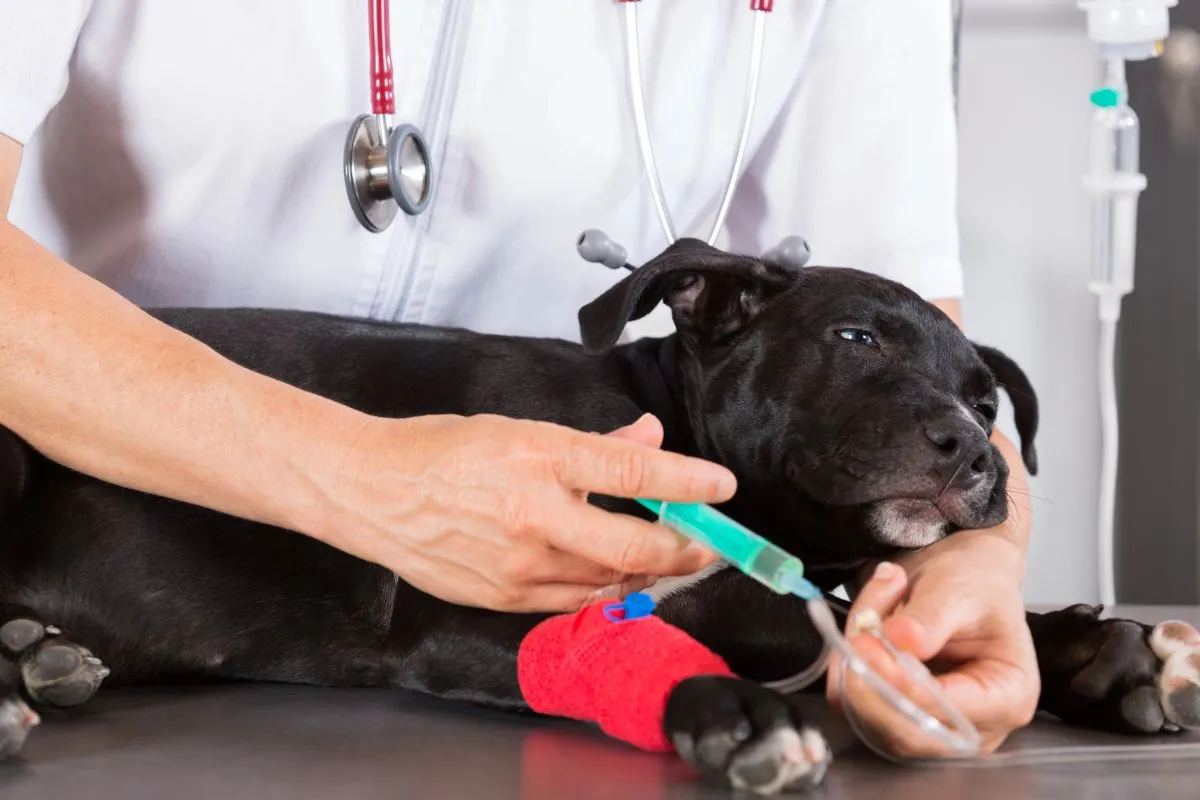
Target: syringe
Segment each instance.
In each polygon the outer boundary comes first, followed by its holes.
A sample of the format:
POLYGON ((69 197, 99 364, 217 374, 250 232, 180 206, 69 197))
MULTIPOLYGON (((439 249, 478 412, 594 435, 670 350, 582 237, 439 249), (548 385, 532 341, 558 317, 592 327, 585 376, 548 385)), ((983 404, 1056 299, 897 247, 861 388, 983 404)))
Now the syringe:
POLYGON ((662 523, 710 549, 730 564, 779 594, 793 594, 805 600, 821 597, 821 591, 804 577, 804 567, 800 560, 709 505, 701 504, 670 503, 658 500, 639 499, 639 503, 657 514, 662 523))

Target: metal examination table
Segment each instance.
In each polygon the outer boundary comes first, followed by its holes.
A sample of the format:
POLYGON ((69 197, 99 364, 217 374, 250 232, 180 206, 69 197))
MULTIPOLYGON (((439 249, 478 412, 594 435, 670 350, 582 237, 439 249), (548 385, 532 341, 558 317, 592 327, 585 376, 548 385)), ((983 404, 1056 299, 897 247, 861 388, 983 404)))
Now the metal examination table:
MULTIPOLYGON (((329 690, 303 687, 237 685, 233 686, 107 690, 77 712, 47 719, 31 739, 21 761, 0 766, 1 800, 349 800, 353 799, 490 800, 656 800, 729 797, 730 793, 701 783, 678 759, 641 753, 568 721, 530 719, 489 712, 401 692, 369 690, 329 690)), ((885 797, 891 800, 1074 798, 1105 800, 1200 797, 1200 758, 992 769, 904 769, 886 764, 853 743, 845 728, 832 720, 825 727, 839 753, 824 787, 815 796, 827 800, 885 797)), ((1078 732, 1047 721, 1016 734, 1004 749, 1119 742, 1146 742, 1078 732)), ((1200 623, 1200 609, 1140 608, 1120 609, 1119 614, 1152 622, 1177 617, 1200 623)))

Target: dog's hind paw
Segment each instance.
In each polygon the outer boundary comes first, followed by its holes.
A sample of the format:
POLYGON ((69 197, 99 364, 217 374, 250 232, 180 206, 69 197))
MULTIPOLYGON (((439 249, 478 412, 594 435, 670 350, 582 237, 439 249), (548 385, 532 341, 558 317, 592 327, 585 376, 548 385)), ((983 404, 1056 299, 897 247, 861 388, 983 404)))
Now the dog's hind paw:
POLYGON ((1178 621, 1169 621, 1156 626, 1151 632, 1149 640, 1150 646, 1162 663, 1157 683, 1158 699, 1168 724, 1184 729, 1200 729, 1200 632, 1190 624, 1178 621))
POLYGON ((1200 729, 1200 631, 1188 623, 1173 621, 1151 626, 1125 619, 1100 619, 1101 607, 1079 605, 1030 619, 1043 683, 1040 707, 1066 722, 1128 733, 1156 733, 1164 731, 1200 729))
POLYGON ((683 759, 707 776, 716 778, 732 788, 771 796, 783 791, 813 789, 822 782, 831 761, 831 752, 823 736, 814 728, 804 725, 796 710, 785 697, 752 681, 723 677, 696 677, 683 682, 673 690, 668 702, 664 724, 668 736, 683 759))
POLYGON ((27 693, 33 701, 53 707, 64 708, 80 705, 93 696, 110 672, 86 647, 73 642, 57 628, 28 619, 14 619, 0 627, 0 643, 14 655, 27 693))

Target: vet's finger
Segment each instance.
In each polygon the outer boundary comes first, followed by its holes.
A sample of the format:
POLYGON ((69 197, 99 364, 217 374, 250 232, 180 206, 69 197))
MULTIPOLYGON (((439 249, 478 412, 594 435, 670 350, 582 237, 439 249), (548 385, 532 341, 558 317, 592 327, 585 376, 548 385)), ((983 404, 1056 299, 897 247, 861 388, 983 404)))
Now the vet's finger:
POLYGON ((736 492, 736 478, 727 468, 711 462, 664 451, 617 436, 595 436, 572 431, 564 433, 553 457, 552 465, 559 482, 568 488, 587 493, 634 499, 643 498, 679 502, 719 503, 728 500, 736 492))
POLYGON ((911 653, 921 661, 929 661, 941 653, 949 640, 957 634, 961 635, 978 622, 980 613, 974 602, 974 595, 944 581, 924 580, 914 585, 904 605, 884 622, 884 634, 896 647, 911 653))
POLYGON ((551 549, 530 566, 529 580, 537 583, 582 585, 597 588, 625 584, 640 576, 635 573, 620 571, 577 554, 556 549, 551 549))
POLYGON ((609 585, 596 590, 589 595, 589 602, 605 600, 620 600, 635 592, 640 592, 653 586, 658 579, 653 576, 632 576, 622 583, 609 585))
MULTIPOLYGON (((884 561, 879 563, 871 577, 862 588, 851 607, 847 620, 845 634, 852 647, 861 640, 860 633, 866 628, 878 626, 882 621, 900 602, 908 585, 905 571, 896 564, 884 561)), ((841 708, 841 697, 837 694, 835 681, 827 681, 827 700, 836 710, 841 708)), ((835 649, 831 655, 828 675, 834 675, 841 663, 841 657, 835 649)))
POLYGON ((660 448, 663 440, 664 432, 661 422, 651 414, 645 414, 636 421, 630 425, 613 431, 607 434, 608 436, 638 443, 649 447, 660 448))
POLYGON ((634 579, 629 583, 600 589, 590 586, 563 583, 559 584, 549 583, 534 587, 527 594, 524 603, 528 611, 559 613, 569 613, 597 603, 619 601, 632 592, 641 590, 640 579, 634 579))
POLYGON ((937 681, 947 701, 976 726, 982 734, 985 752, 999 745, 1010 731, 1028 724, 1036 709, 1036 696, 1028 697, 1027 684, 1029 677, 1020 669, 999 661, 979 659, 963 664, 952 671, 938 676, 937 681))
POLYGON ((677 576, 696 573, 716 561, 715 555, 663 526, 625 515, 608 512, 585 503, 575 502, 564 506, 564 510, 556 516, 556 523, 546 529, 547 541, 551 546, 580 556, 622 574, 633 575, 677 576))

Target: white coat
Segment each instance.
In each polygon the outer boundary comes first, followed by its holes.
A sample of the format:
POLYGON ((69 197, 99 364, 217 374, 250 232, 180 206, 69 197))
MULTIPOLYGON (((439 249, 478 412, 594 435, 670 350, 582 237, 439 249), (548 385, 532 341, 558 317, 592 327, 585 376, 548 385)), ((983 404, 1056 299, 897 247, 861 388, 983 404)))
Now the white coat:
MULTIPOLYGON (((142 305, 280 306, 577 340, 576 310, 622 275, 578 259, 574 240, 584 228, 601 228, 625 245, 636 265, 666 246, 643 176, 624 82, 621 10, 613 0, 469 0, 457 30, 444 30, 446 0, 392 0, 391 13, 398 121, 416 122, 428 137, 440 173, 433 205, 418 219, 401 214, 386 233, 370 234, 355 222, 342 185, 343 142, 352 118, 369 110, 367 3, 362 0, 0 0, 0 132, 27 145, 10 219, 70 262, 142 305), (448 75, 444 103, 435 103, 429 88, 448 75)), ((942 0, 837 0, 807 60, 800 57, 819 0, 778 0, 767 26, 764 73, 746 168, 720 245, 758 254, 793 232, 810 240, 814 264, 857 266, 900 280, 927 298, 960 297, 950 4, 942 0)), ((664 188, 680 234, 706 236, 736 143, 753 21, 746 0, 645 0, 640 4, 647 103, 664 188)), ((659 311, 637 332, 661 333, 670 325, 659 311)))

